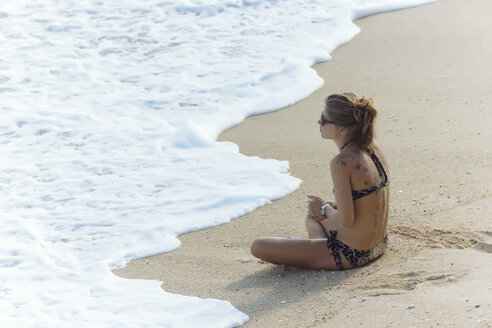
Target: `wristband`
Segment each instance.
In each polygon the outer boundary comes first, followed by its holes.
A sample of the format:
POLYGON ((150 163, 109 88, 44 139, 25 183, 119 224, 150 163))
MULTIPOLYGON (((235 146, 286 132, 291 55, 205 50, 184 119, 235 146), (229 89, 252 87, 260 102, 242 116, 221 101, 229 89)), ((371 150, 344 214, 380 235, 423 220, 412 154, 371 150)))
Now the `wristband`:
POLYGON ((320 214, 324 216, 325 216, 325 211, 326 207, 330 206, 329 205, 328 203, 323 205, 322 205, 320 210, 320 214))

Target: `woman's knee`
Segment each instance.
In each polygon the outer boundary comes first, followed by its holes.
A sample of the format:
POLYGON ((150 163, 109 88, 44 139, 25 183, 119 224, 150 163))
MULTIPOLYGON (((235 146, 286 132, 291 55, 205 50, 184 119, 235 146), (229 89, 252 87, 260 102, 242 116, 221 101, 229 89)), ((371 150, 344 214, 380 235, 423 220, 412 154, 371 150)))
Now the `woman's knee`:
POLYGON ((313 225, 314 220, 311 217, 309 213, 308 213, 305 218, 305 224, 307 228, 313 225))
POLYGON ((252 255, 253 255, 258 258, 263 259, 268 250, 269 246, 270 243, 268 238, 259 238, 253 241, 253 242, 250 249, 252 255))
POLYGON ((262 243, 261 238, 259 239, 254 240, 251 246, 250 250, 251 254, 255 256, 255 257, 259 257, 259 256, 261 253, 262 243))
POLYGON ((327 238, 327 234, 326 234, 325 230, 321 224, 321 223, 314 220, 309 216, 306 216, 305 223, 308 234, 310 239, 325 238, 327 238))

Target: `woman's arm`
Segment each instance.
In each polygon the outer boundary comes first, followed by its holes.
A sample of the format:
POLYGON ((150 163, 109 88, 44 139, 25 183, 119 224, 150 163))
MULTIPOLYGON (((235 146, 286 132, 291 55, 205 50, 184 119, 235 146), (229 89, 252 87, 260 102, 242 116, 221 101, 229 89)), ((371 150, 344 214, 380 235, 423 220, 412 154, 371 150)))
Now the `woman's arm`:
MULTIPOLYGON (((329 206, 325 208, 325 215, 331 224, 335 224, 339 226, 348 228, 352 226, 355 219, 353 203, 351 190, 350 179, 351 170, 347 162, 337 157, 331 161, 330 166, 334 189, 335 191, 336 208, 329 206)), ((322 220, 320 224, 324 224, 322 220)))
MULTIPOLYGON (((306 196, 310 199, 308 203, 308 207, 309 215, 319 221, 326 219, 326 216, 322 215, 321 212, 321 207, 327 204, 333 208, 337 210, 337 206, 335 201, 325 201, 320 197, 312 195, 311 195, 306 196)), ((325 206, 325 212, 326 210, 327 206, 326 208, 325 206)))

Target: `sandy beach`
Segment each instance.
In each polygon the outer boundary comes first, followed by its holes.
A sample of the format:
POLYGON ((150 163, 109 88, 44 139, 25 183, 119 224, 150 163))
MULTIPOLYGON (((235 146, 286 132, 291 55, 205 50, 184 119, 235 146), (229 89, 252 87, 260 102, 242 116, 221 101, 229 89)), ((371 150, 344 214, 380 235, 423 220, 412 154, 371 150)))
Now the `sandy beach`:
POLYGON ((492 98, 492 19, 492 2, 487 0, 441 0, 429 5, 367 17, 355 22, 362 30, 358 36, 332 53, 332 60, 313 66, 325 82, 323 87, 304 100, 280 111, 252 117, 221 135, 219 141, 237 143, 242 154, 289 161, 291 174, 303 180, 299 190, 289 195, 225 225, 180 236, 182 244, 176 251, 134 261, 114 273, 121 277, 162 280, 164 290, 174 293, 227 300, 251 318, 243 327, 492 327, 492 205, 491 192, 492 170, 492 98), (339 272, 308 270, 282 272, 281 267, 257 261, 249 252, 251 241, 260 236, 286 236, 307 237, 304 222, 307 193, 333 200, 329 161, 338 151, 332 142, 320 138, 317 121, 326 95, 346 91, 374 98, 379 114, 376 125, 378 139, 390 164, 391 216, 389 229, 390 247, 382 258, 367 267, 339 272))

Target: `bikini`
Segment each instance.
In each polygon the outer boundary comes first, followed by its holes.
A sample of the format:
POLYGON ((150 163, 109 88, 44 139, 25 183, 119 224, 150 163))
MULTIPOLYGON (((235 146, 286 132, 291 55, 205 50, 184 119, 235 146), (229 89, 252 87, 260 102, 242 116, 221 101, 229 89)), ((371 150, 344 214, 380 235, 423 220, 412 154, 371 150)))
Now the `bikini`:
POLYGON ((370 250, 358 250, 350 247, 336 238, 338 232, 334 230, 329 230, 330 235, 327 240, 327 245, 331 255, 334 257, 336 265, 338 270, 344 270, 341 259, 340 252, 341 252, 353 267, 358 267, 363 266, 372 262, 381 256, 384 252, 387 247, 388 241, 388 235, 385 236, 383 240, 370 250))
MULTIPOLYGON (((339 270, 344 270, 341 259, 340 252, 341 252, 353 267, 359 267, 367 264, 379 258, 384 252, 387 246, 388 240, 388 235, 385 236, 383 240, 370 250, 358 250, 350 247, 336 238, 338 232, 334 230, 330 230, 328 239, 327 240, 327 246, 332 256, 334 257, 336 265, 339 270)), ((378 171, 379 175, 382 180, 378 185, 368 189, 357 191, 352 191, 352 199, 356 200, 369 195, 383 188, 389 184, 389 180, 383 166, 376 155, 373 150, 369 148, 368 152, 378 171)), ((340 149, 342 150, 350 141, 349 141, 340 149)))

